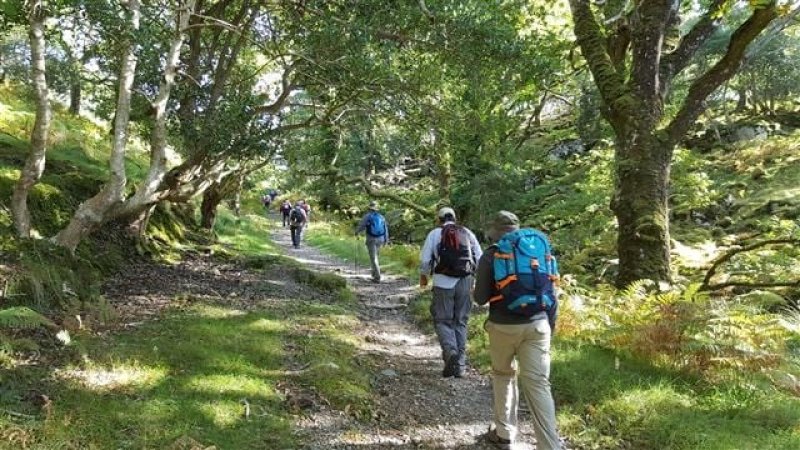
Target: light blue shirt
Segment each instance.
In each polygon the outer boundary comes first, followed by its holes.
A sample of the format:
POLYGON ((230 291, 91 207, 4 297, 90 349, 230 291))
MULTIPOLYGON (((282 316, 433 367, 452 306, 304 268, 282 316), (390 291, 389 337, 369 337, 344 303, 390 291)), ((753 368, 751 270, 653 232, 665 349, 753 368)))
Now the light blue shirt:
MULTIPOLYGON (((438 258, 438 248, 441 241, 442 227, 438 227, 430 231, 421 250, 420 257, 421 264, 420 269, 420 274, 428 276, 431 274, 438 258)), ((433 286, 445 289, 450 289, 454 288, 460 278, 434 273, 432 281, 433 286)), ((482 255, 482 251, 479 242, 472 231, 465 228, 470 240, 470 246, 474 261, 477 262, 482 255)), ((454 222, 447 222, 442 225, 454 224, 454 222)))

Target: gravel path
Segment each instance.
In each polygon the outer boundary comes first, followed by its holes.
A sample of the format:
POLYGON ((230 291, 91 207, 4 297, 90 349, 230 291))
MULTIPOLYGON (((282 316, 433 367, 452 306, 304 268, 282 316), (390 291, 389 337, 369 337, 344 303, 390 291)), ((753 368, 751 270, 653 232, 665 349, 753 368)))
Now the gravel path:
MULTIPOLYGON (((361 267, 356 270, 352 264, 322 253, 317 249, 304 244, 297 250, 291 247, 288 229, 278 229, 273 236, 275 242, 286 250, 286 254, 314 270, 336 273, 346 278, 359 299, 359 318, 364 325, 358 329, 363 343, 360 351, 383 363, 374 373, 375 418, 368 422, 360 422, 341 412, 324 408, 298 420, 297 427, 307 443, 305 449, 494 449, 482 439, 490 420, 491 390, 490 379, 469 368, 465 378, 442 378, 440 352, 435 336, 424 334, 410 319, 406 307, 418 289, 403 278, 385 276, 381 285, 370 282, 368 268, 361 267)), ((529 417, 522 415, 524 423, 522 442, 515 445, 514 450, 535 449, 529 417)))

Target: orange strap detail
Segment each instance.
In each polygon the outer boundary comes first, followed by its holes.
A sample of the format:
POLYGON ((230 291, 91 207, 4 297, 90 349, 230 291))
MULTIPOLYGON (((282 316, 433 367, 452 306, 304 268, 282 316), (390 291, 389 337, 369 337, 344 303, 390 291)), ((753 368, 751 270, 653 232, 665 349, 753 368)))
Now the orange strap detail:
POLYGON ((502 280, 496 283, 496 289, 499 291, 506 287, 507 286, 511 283, 518 280, 517 276, 515 274, 509 276, 502 280))
POLYGON ((497 259, 514 259, 514 257, 513 253, 502 253, 498 252, 493 256, 497 259))
POLYGON ((495 302, 500 301, 503 299, 503 295, 498 295, 491 297, 489 300, 490 303, 494 303, 495 302))

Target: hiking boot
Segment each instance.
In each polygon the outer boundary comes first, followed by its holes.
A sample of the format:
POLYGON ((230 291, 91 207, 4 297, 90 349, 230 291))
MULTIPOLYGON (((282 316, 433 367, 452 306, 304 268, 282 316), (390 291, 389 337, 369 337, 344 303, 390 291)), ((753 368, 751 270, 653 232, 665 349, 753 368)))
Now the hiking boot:
POLYGON ((459 365, 458 360, 459 358, 457 352, 449 356, 445 362, 445 366, 441 375, 445 378, 451 377, 456 375, 459 370, 459 365))
POLYGON ((490 443, 495 447, 502 450, 511 450, 512 446, 512 441, 509 439, 504 439, 497 435, 496 429, 490 428, 486 435, 486 441, 490 443))

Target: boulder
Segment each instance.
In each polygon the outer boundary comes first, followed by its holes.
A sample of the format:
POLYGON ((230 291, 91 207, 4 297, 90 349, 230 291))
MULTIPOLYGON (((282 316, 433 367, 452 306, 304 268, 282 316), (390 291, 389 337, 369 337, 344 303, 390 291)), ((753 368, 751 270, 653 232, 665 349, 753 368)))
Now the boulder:
POLYGON ((550 159, 555 160, 565 160, 572 156, 585 154, 590 148, 580 139, 567 139, 559 142, 551 148, 548 152, 550 159))

